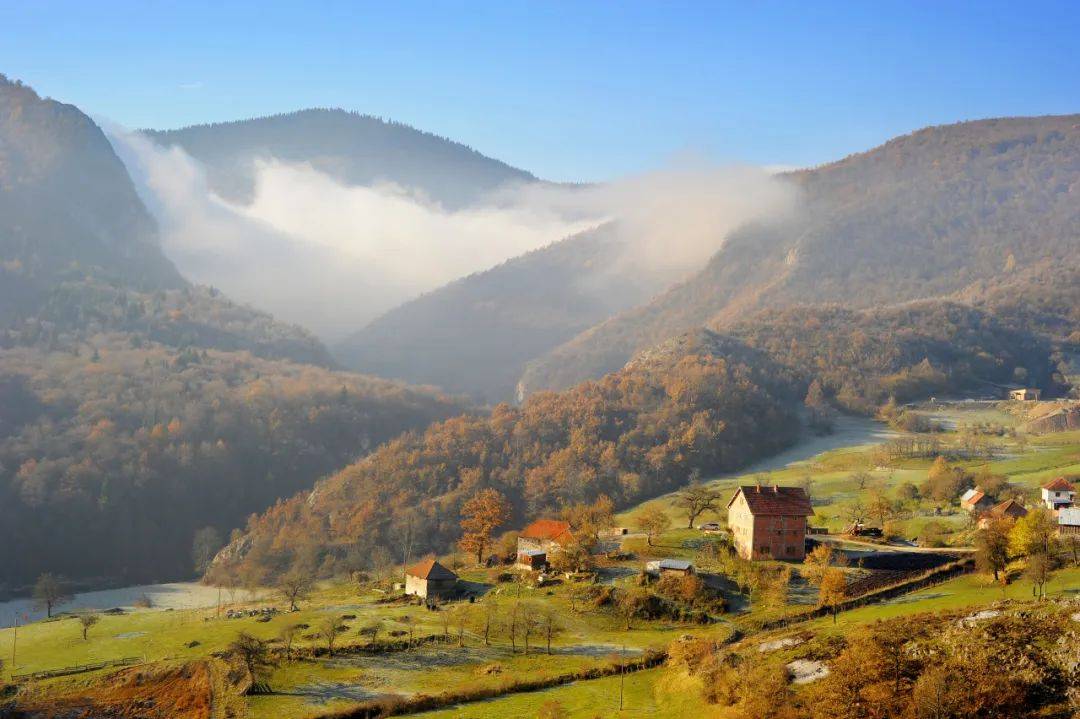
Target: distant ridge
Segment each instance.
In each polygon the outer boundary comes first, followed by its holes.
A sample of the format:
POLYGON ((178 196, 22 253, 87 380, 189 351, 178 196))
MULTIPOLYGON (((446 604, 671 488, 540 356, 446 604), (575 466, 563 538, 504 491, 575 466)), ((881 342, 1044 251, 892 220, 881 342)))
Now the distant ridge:
POLYGON ((870 150, 818 168, 790 173, 784 176, 804 190, 806 211, 791 221, 748 226, 736 231, 702 271, 649 303, 599 323, 530 364, 520 383, 521 393, 567 387, 621 367, 635 351, 697 326, 722 328, 759 309, 835 301, 859 308, 960 293, 970 286, 1007 281, 1025 293, 1024 277, 1075 269, 1080 261, 1080 115, 982 120, 920 130, 870 150))
POLYGON ((344 183, 361 186, 387 181, 422 194, 452 210, 472 204, 488 193, 507 185, 537 182, 536 176, 484 155, 470 147, 402 123, 389 121, 370 115, 334 108, 314 108, 269 116, 193 126, 172 130, 144 130, 156 143, 166 146, 178 146, 207 166, 211 187, 233 201, 250 201, 254 188, 253 159, 270 157, 289 162, 304 162, 344 183))

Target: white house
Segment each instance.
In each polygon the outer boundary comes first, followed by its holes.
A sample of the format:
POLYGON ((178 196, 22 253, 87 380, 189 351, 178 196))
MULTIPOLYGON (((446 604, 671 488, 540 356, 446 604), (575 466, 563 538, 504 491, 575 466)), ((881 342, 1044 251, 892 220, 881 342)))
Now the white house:
POLYGON ((1067 507, 1071 507, 1075 502, 1075 497, 1076 493, 1073 485, 1063 477, 1059 477, 1046 484, 1042 485, 1041 490, 1041 494, 1042 502, 1050 509, 1054 511, 1067 507))

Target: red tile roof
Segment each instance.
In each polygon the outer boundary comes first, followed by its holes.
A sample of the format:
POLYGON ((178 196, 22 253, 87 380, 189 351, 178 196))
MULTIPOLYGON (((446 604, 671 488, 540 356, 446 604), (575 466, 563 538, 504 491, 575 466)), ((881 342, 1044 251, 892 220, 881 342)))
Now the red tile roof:
POLYGON ((1023 517, 1027 515, 1027 509, 1014 499, 1008 499, 996 505, 988 511, 995 516, 1002 517, 1007 516, 1017 518, 1023 517))
POLYGON ((976 488, 971 495, 961 502, 962 505, 968 507, 974 507, 986 497, 985 493, 980 489, 976 488))
POLYGON ((421 579, 430 580, 452 580, 457 579, 457 575, 434 559, 430 558, 411 567, 407 570, 407 574, 421 579))
POLYGON ((541 519, 533 522, 522 531, 519 536, 528 539, 555 541, 560 544, 572 542, 574 538, 568 522, 548 519, 541 519))
POLYGON ((740 486, 728 504, 729 508, 741 493, 744 497, 752 515, 789 516, 810 516, 814 514, 809 498, 804 490, 800 487, 782 487, 775 485, 771 486, 740 486))
POLYGON ((1063 477, 1058 477, 1046 484, 1042 485, 1042 488, 1051 491, 1071 491, 1074 489, 1071 483, 1069 482, 1063 477))

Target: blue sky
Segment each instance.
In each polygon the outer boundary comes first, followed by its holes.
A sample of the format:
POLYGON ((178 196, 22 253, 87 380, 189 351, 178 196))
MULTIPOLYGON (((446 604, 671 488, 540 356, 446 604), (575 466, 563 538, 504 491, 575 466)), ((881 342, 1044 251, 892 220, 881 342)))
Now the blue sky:
POLYGON ((831 160, 923 126, 991 116, 1080 112, 1080 2, 749 2, 477 2, 285 3, 35 2, 0 0, 0 72, 29 83, 40 92, 128 126, 161 128, 248 117, 313 106, 339 106, 394 119, 447 136, 552 180, 599 180, 648 169, 681 154, 704 154, 720 162, 803 165, 831 160))

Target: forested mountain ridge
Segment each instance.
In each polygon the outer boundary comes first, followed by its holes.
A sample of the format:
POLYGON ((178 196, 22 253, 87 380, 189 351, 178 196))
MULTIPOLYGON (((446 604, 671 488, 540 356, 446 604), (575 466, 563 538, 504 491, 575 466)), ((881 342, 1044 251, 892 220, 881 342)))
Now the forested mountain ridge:
POLYGON ((358 371, 442 387, 445 391, 466 393, 487 402, 509 401, 527 362, 620 310, 636 305, 664 287, 657 274, 635 273, 622 263, 623 243, 617 223, 610 223, 573 236, 446 285, 395 308, 334 347, 334 354, 343 364, 358 371))
POLYGON ((399 434, 469 410, 467 404, 433 390, 326 369, 334 363, 325 348, 307 332, 184 280, 158 247, 158 228, 138 197, 128 174, 99 128, 75 107, 42 98, 24 85, 0 80, 0 548, 0 594, 22 589, 41 572, 53 571, 85 585, 176 579, 191 576, 194 534, 223 536, 246 517, 303 488, 399 434))
POLYGON ((178 347, 190 346, 248 350, 260 356, 285 358, 329 366, 334 363, 327 351, 311 334, 298 327, 278 323, 266 314, 232 302, 211 289, 190 286, 160 249, 157 224, 142 203, 125 168, 100 128, 76 107, 40 97, 29 87, 0 76, 0 346, 18 343, 23 336, 55 341, 62 334, 117 330, 178 347))
POLYGON ((635 351, 697 326, 726 327, 759 308, 837 301, 857 308, 957 293, 974 284, 1011 280, 1023 288, 1023 275, 1074 269, 1080 259, 1080 115, 975 121, 922 130, 832 164, 787 175, 803 192, 806 207, 789 220, 749 225, 733 233, 702 271, 649 303, 602 322, 530 364, 520 384, 523 395, 538 389, 566 387, 622 366, 635 351))
POLYGON ((536 392, 519 407, 499 404, 490 415, 455 418, 398 440, 248 523, 247 531, 218 559, 214 579, 258 584, 298 563, 325 571, 365 569, 378 546, 389 552, 402 525, 424 526, 425 532, 417 551, 447 551, 459 535, 458 518, 462 503, 482 488, 493 487, 510 499, 513 527, 532 517, 607 496, 620 508, 683 485, 694 471, 707 475, 736 468, 757 457, 775 452, 797 437, 805 404, 814 425, 832 413, 829 405, 869 415, 891 399, 905 401, 981 388, 988 382, 1007 382, 1018 376, 1050 388, 1062 379, 1052 360, 1052 346, 1044 337, 1009 326, 983 311, 954 302, 925 301, 878 309, 854 310, 836 306, 814 306, 766 311, 723 334, 699 327, 639 353, 621 370, 562 392, 536 392))
POLYGON ((88 276, 117 281, 138 289, 176 289, 186 284, 158 246, 156 226, 136 194, 132 181, 102 131, 77 108, 38 96, 31 88, 0 75, 0 323, 35 305, 60 278, 88 276))
POLYGON ((248 353, 174 348, 144 340, 133 347, 131 334, 103 333, 62 340, 52 349, 42 343, 0 349, 0 547, 0 589, 15 589, 47 570, 85 581, 122 581, 130 583, 176 579, 192 575, 192 542, 196 531, 209 526, 222 539, 252 511, 260 511, 398 435, 466 410, 464 405, 437 393, 382 380, 281 361, 255 358, 248 353))
POLYGON ((363 569, 397 547, 402 532, 413 528, 414 552, 445 551, 460 537, 460 506, 482 488, 494 488, 506 496, 512 507, 510 526, 606 495, 618 506, 625 506, 683 485, 695 470, 706 473, 730 470, 780 450, 797 437, 799 422, 795 410, 803 395, 792 375, 751 350, 723 356, 692 352, 663 355, 561 393, 537 393, 520 407, 500 404, 487 416, 465 415, 401 437, 317 485, 313 491, 301 493, 249 521, 245 532, 219 555, 211 572, 212 580, 246 585, 263 583, 295 566, 324 573, 363 569))
POLYGON ((483 155, 469 147, 404 124, 334 108, 315 108, 265 117, 193 126, 174 130, 145 130, 146 134, 162 146, 178 146, 206 166, 211 187, 221 195, 235 202, 250 202, 254 189, 254 160, 274 158, 286 162, 308 163, 346 185, 369 185, 386 181, 419 192, 453 210, 471 204, 490 192, 508 184, 536 182, 534 175, 483 155))

